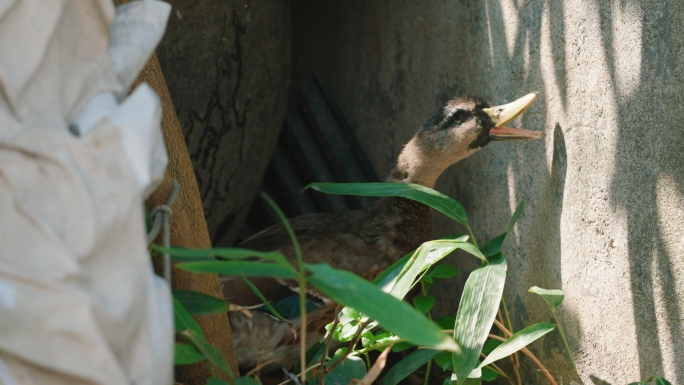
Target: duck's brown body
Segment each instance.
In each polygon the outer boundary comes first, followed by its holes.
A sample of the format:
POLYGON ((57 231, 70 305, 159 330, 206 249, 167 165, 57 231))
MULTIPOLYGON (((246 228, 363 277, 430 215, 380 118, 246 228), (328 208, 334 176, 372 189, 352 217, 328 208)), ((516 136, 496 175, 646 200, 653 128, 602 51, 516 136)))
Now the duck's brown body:
MULTIPOLYGON (((327 263, 337 268, 346 270, 371 280, 396 261, 430 239, 432 227, 430 208, 420 203, 403 198, 392 197, 380 199, 368 209, 338 213, 310 214, 291 219, 290 223, 300 244, 304 260, 308 263, 327 263)), ((264 371, 281 368, 285 363, 292 364, 299 358, 299 348, 294 335, 289 325, 261 312, 252 311, 252 319, 239 312, 230 312, 230 318, 238 361, 242 367, 253 367, 274 359, 274 365, 264 366, 264 371)), ((242 243, 240 247, 262 251, 281 251, 296 265, 296 256, 288 234, 282 225, 276 225, 265 230, 242 243)), ((325 326, 334 319, 334 304, 330 303, 308 314, 307 341, 311 346, 325 335, 325 326)), ((254 281, 268 298, 277 300, 293 294, 289 288, 274 280, 262 279, 254 281)), ((252 304, 245 300, 250 294, 241 286, 241 280, 224 280, 224 292, 227 300, 231 303, 231 295, 239 295, 245 307, 252 304)), ((310 294, 323 297, 320 293, 311 290, 310 294)), ((298 329, 297 320, 293 320, 295 329, 298 329)), ((258 301, 255 295, 250 301, 258 301)))
MULTIPOLYGON (((289 220, 300 245, 304 261, 308 263, 327 263, 336 268, 350 271, 370 280, 400 258, 430 239, 432 223, 430 209, 423 204, 403 198, 393 197, 381 199, 368 209, 348 212, 305 215, 289 220)), ((440 174, 450 165, 469 156, 492 140, 524 140, 541 138, 543 134, 501 126, 523 111, 535 98, 537 94, 530 94, 512 103, 491 108, 482 100, 475 98, 458 98, 448 102, 424 124, 404 148, 388 180, 397 183, 413 183, 432 188, 440 174)), ((264 372, 293 365, 299 356, 299 347, 290 325, 259 311, 252 311, 252 319, 239 312, 229 312, 239 364, 245 368, 261 365, 264 372)), ((280 251, 295 264, 297 259, 290 238, 283 225, 276 225, 261 232, 242 243, 240 247, 263 251, 280 251)), ((309 294, 319 299, 322 306, 307 314, 307 340, 311 345, 323 338, 325 325, 333 321, 335 304, 311 288, 309 294)), ((226 301, 245 307, 259 306, 262 302, 238 277, 221 277, 226 301)), ((270 302, 276 301, 292 296, 297 289, 295 283, 272 279, 259 279, 252 281, 270 302)), ((291 320, 293 329, 299 329, 299 318, 291 320)))

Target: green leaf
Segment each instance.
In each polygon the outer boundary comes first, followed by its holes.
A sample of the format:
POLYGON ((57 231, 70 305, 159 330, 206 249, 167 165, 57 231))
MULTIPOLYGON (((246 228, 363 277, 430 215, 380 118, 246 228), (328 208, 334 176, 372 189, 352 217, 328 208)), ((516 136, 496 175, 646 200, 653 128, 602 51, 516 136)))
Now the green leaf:
POLYGON ((528 290, 529 292, 540 295, 547 303, 551 308, 553 310, 561 304, 564 299, 564 293, 560 290, 551 289, 551 290, 544 289, 534 286, 528 290))
POLYGON ((383 328, 415 344, 441 349, 455 351, 460 350, 458 345, 441 331, 439 327, 411 306, 382 291, 371 283, 349 272, 335 269, 326 264, 306 264, 306 268, 313 274, 307 278, 311 284, 339 304, 352 307, 380 323, 383 328))
POLYGON ((191 315, 202 315, 226 312, 228 311, 228 305, 225 300, 198 292, 189 290, 172 289, 173 296, 177 299, 191 315))
MULTIPOLYGON (((367 371, 365 362, 360 358, 356 356, 347 356, 342 363, 331 370, 324 378, 324 385, 346 385, 350 384, 352 380, 356 379, 360 380, 366 375, 367 371)), ((316 374, 309 383, 314 384, 318 384, 319 380, 319 374, 316 374)))
POLYGON ((428 277, 435 279, 446 279, 451 278, 458 275, 460 271, 457 267, 447 264, 443 264, 437 265, 431 267, 429 271, 425 274, 424 279, 428 277))
POLYGON ((209 361, 231 377, 233 377, 233 373, 227 361, 220 351, 206 340, 203 335, 201 335, 190 329, 187 329, 179 333, 184 337, 190 341, 209 361))
POLYGON ((555 329, 555 324, 543 322, 533 325, 523 329, 515 333, 509 338, 490 353, 484 361, 479 366, 483 367, 502 358, 506 357, 516 352, 546 334, 555 329))
POLYGON ((435 297, 429 296, 425 296, 419 295, 413 298, 413 303, 415 308, 419 311, 424 314, 431 310, 434 305, 435 305, 436 301, 435 297))
POLYGON ((403 351, 416 347, 416 345, 408 342, 401 342, 394 344, 392 347, 392 352, 399 352, 403 351))
POLYGON ((222 248, 200 249, 190 249, 174 246, 167 248, 151 243, 150 247, 154 250, 160 253, 169 253, 174 260, 189 261, 215 260, 215 257, 232 260, 243 260, 249 258, 256 258, 271 261, 284 267, 289 267, 295 270, 282 253, 278 251, 268 252, 259 251, 240 248, 222 248))
POLYGON ((295 271, 273 263, 268 263, 253 261, 201 261, 197 262, 190 262, 180 263, 176 266, 185 270, 197 273, 208 273, 226 275, 240 275, 248 277, 268 277, 290 279, 296 279, 297 275, 295 271))
POLYGON ((495 349, 503 343, 502 341, 495 339, 491 339, 491 338, 486 341, 486 342, 482 350, 482 354, 488 355, 495 349))
POLYGON ((243 281, 257 297, 261 300, 263 304, 268 310, 273 315, 279 319, 284 322, 291 322, 281 315, 271 304, 265 297, 261 292, 256 285, 255 285, 248 279, 244 276, 239 276, 243 281))
POLYGON ((456 315, 455 314, 453 315, 440 317, 434 320, 442 329, 453 329, 455 324, 456 315))
POLYGON ((454 371, 459 385, 464 383, 467 377, 478 364, 478 358, 489 333, 500 303, 506 276, 507 265, 504 256, 500 253, 490 260, 490 264, 481 267, 473 271, 466 282, 458 310, 454 330, 454 339, 464 350, 453 353, 454 371))
POLYGON ((213 377, 211 377, 207 379, 206 385, 229 385, 231 384, 226 381, 213 377))
POLYGON ((671 385, 671 383, 665 379, 661 377, 653 375, 649 380, 649 381, 653 381, 655 385, 671 385))
POLYGON ((482 248, 482 252, 486 257, 492 256, 496 254, 501 251, 501 248, 505 240, 506 236, 510 233, 522 212, 524 208, 524 198, 518 205, 509 222, 506 232, 496 237, 485 244, 482 248))
POLYGON ((393 285, 388 292, 398 299, 403 299, 420 278, 420 274, 425 272, 433 265, 455 250, 462 249, 471 253, 479 254, 482 260, 486 260, 475 246, 470 243, 457 240, 436 240, 423 243, 409 259, 397 277, 393 285))
POLYGON ((504 241, 508 233, 503 233, 487 242, 486 244, 482 246, 481 251, 485 256, 490 256, 494 255, 500 251, 504 241))
POLYGON ((436 356, 434 358, 435 363, 444 371, 447 371, 453 368, 453 364, 452 353, 450 352, 441 352, 436 356))
POLYGON ((190 314, 181 303, 179 300, 174 297, 173 299, 174 317, 174 327, 177 332, 182 332, 188 329, 190 329, 194 331, 198 334, 202 336, 204 335, 200 327, 190 314))
POLYGON ((498 373, 488 367, 482 367, 482 381, 489 382, 494 381, 497 377, 498 379, 498 373))
POLYGON ((302 191, 311 188, 317 191, 331 194, 346 195, 371 196, 381 197, 398 196, 417 201, 431 207, 457 222, 468 227, 468 221, 466 213, 461 204, 449 197, 432 189, 420 185, 400 183, 312 183, 305 187, 302 191))
POLYGON ((193 364, 201 361, 205 359, 205 358, 193 345, 180 343, 175 343, 174 365, 180 365, 193 364))
POLYGON ((392 367, 383 378, 381 382, 382 385, 393 385, 397 384, 425 364, 431 359, 441 353, 441 351, 429 349, 419 349, 404 358, 392 367))

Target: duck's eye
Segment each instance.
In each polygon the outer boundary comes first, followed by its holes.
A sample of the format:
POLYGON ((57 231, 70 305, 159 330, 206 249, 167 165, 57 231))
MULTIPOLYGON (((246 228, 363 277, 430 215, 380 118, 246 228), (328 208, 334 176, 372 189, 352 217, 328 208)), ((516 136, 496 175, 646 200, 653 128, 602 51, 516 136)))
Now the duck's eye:
POLYGON ((459 125, 465 120, 466 116, 466 115, 463 110, 458 110, 449 116, 446 126, 445 124, 443 128, 447 128, 451 127, 455 125, 459 125))

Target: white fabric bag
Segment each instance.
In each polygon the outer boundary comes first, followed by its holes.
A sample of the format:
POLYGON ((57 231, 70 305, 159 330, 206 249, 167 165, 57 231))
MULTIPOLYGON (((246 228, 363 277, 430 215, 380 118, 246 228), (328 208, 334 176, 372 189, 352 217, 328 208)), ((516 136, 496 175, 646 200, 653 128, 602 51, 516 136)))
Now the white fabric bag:
POLYGON ((124 99, 127 90, 161 39, 171 7, 159 1, 138 1, 115 9, 109 0, 0 0, 0 384, 170 384, 173 380, 173 319, 169 286, 153 273, 145 238, 143 200, 162 180, 167 158, 160 130, 161 105, 155 94, 145 83, 124 99))

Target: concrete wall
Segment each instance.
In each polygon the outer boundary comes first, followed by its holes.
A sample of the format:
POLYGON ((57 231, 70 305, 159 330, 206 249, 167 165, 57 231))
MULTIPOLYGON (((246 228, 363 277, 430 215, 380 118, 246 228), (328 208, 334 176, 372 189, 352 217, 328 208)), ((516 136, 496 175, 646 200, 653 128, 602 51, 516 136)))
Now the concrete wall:
MULTIPOLYGON (((527 291, 532 285, 562 289, 567 296, 560 313, 585 384, 623 384, 655 374, 665 375, 673 384, 684 384, 684 101, 683 67, 684 57, 684 1, 592 0, 373 1, 335 1, 295 0, 292 6, 294 85, 318 68, 328 81, 379 174, 387 174, 403 145, 437 107, 453 95, 476 94, 495 104, 509 101, 532 91, 540 91, 536 103, 513 125, 548 133, 543 141, 516 144, 496 142, 445 172, 436 188, 463 202, 481 242, 502 232, 517 202, 525 198, 526 210, 504 248, 510 266, 505 293, 516 328, 551 319, 544 303, 527 291)), ((552 333, 532 348, 562 384, 574 380, 558 336, 552 333)), ((441 286, 442 313, 457 308, 458 284, 441 286)), ((437 218, 436 236, 456 231, 444 218, 437 218)), ((543 377, 527 366, 525 383, 544 383, 543 377)))
POLYGON ((226 0, 219 1, 201 0, 168 0, 173 8, 165 35, 157 50, 158 55, 185 137, 196 174, 212 243, 216 246, 229 246, 235 240, 260 186, 262 178, 274 149, 286 112, 291 69, 290 22, 289 3, 279 0, 258 1, 226 0))

